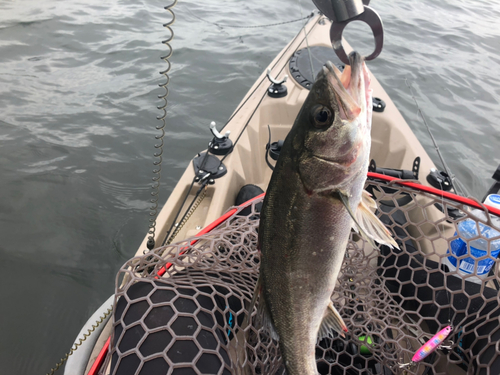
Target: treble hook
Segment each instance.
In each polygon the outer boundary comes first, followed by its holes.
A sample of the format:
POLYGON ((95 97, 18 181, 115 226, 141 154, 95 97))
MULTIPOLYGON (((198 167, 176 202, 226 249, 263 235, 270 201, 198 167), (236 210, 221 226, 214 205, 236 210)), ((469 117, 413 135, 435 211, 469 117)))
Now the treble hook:
POLYGON ((372 31, 375 39, 375 49, 371 55, 365 57, 365 60, 372 60, 378 56, 381 52, 383 47, 383 26, 381 18, 375 10, 368 6, 370 0, 312 0, 320 11, 332 21, 330 32, 330 37, 333 48, 338 57, 344 64, 349 65, 349 60, 342 43, 342 37, 344 29, 351 22, 356 21, 362 21, 368 24, 372 31))

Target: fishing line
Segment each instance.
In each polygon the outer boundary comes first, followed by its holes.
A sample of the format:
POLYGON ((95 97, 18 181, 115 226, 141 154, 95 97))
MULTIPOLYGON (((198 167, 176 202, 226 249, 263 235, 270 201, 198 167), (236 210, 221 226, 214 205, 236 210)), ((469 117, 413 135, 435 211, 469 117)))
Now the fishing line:
POLYGON ((206 23, 214 25, 222 29, 225 28, 239 28, 243 29, 272 27, 301 21, 307 19, 314 17, 314 12, 307 16, 301 18, 275 23, 268 24, 252 25, 232 25, 222 24, 215 22, 210 21, 196 15, 192 13, 192 12, 189 8, 185 8, 191 16, 206 23))
MULTIPOLYGON (((184 205, 185 204, 194 185, 196 176, 195 177, 186 193, 178 211, 162 244, 164 247, 170 236, 184 205)), ((239 112, 253 95, 261 86, 263 82, 268 78, 264 77, 256 86, 252 91, 230 117, 222 128, 223 130, 227 125, 239 112)), ((245 125, 239 133, 233 144, 233 148, 234 148, 243 134, 257 110, 267 94, 267 90, 262 96, 250 116, 245 125)), ((292 40, 287 47, 279 56, 276 60, 276 62, 271 69, 275 68, 299 37, 303 29, 305 30, 305 26, 308 22, 305 23, 305 24, 292 40)), ((178 222, 182 222, 194 203, 196 196, 195 198, 188 207, 185 214, 178 222)), ((226 154, 220 161, 219 166, 221 166, 223 162, 230 154, 226 154)), ((303 38, 295 50, 296 52, 304 40, 303 38)), ((280 74, 285 69, 286 65, 277 73, 280 74)), ((313 29, 314 25, 313 24, 309 32, 313 29)), ((315 24, 320 20, 318 19, 315 24)))
MULTIPOLYGON (((306 45, 308 53, 311 71, 311 74, 314 80, 314 69, 313 64, 311 51, 309 46, 307 34, 305 28, 306 24, 304 24, 303 27, 303 29, 305 37, 306 45)), ((302 16, 303 12, 302 5, 300 0, 298 0, 298 2, 301 14, 302 16)))
MULTIPOLYGON (((157 119, 162 121, 162 125, 155 128, 163 133, 154 138, 161 140, 160 144, 154 147, 160 150, 154 156, 160 159, 153 163, 157 167, 153 172, 156 176, 153 177, 152 196, 151 202, 154 206, 151 206, 149 232, 149 241, 154 248, 156 225, 156 220, 158 212, 158 206, 161 171, 161 166, 163 150, 163 137, 165 133, 164 129, 166 124, 165 120, 166 116, 167 97, 169 92, 167 86, 170 80, 168 75, 171 65, 169 59, 172 55, 173 50, 170 44, 174 36, 174 32, 170 26, 175 22, 175 15, 171 9, 177 4, 177 0, 175 0, 169 5, 164 8, 171 14, 172 19, 164 25, 170 32, 170 36, 165 40, 161 42, 169 48, 168 55, 161 57, 168 64, 167 69, 159 73, 165 76, 166 82, 159 85, 166 90, 164 94, 158 97, 164 100, 164 104, 158 107, 164 113, 157 119)), ((163 246, 168 239, 187 199, 194 185, 194 179, 184 198, 183 203, 180 207, 162 244, 163 246)), ((222 129, 227 125, 242 108, 266 79, 265 76, 230 117, 222 129)), ((314 16, 315 12, 303 18, 274 24, 262 25, 255 25, 250 27, 263 27, 272 26, 304 20, 308 21, 304 23, 303 30, 310 19, 314 16)), ((279 57, 272 68, 274 68, 297 39, 300 34, 300 30, 279 57)), ((217 25, 219 27, 233 27, 230 25, 222 25, 205 20, 195 15, 187 8, 188 12, 193 16, 203 21, 217 25)), ((255 109, 249 120, 238 136, 235 146, 255 112, 255 109)), ((261 103, 266 93, 259 102, 261 103)), ((225 158, 225 157, 220 162, 220 166, 225 158)), ((182 219, 186 218, 183 215, 182 219)))
MULTIPOLYGON (((268 77, 264 76, 261 81, 257 84, 255 88, 251 93, 247 95, 247 97, 235 111, 226 122, 222 128, 223 130, 228 124, 236 115, 252 96, 266 79, 268 77)), ((300 35, 302 28, 296 35, 285 50, 281 54, 276 60, 276 62, 271 68, 272 71, 291 47, 300 35)), ((283 72, 283 68, 279 73, 283 72)), ((267 91, 263 96, 267 95, 267 91)), ((241 130, 243 132, 246 127, 241 130)), ((307 23, 309 22, 305 22, 304 27, 307 23)), ((294 50, 297 51, 298 47, 294 50)), ((319 20, 315 22, 317 23, 319 21, 319 20)), ((300 45, 304 40, 298 45, 300 45)))
MULTIPOLYGON (((446 273, 443 276, 443 283, 446 284, 445 287, 447 294, 449 306, 448 323, 449 326, 451 326, 452 305, 451 298, 451 293, 447 285, 448 283, 448 279, 446 273)), ((444 194, 441 194, 441 199, 442 209, 443 213, 448 220, 449 218, 448 209, 444 202, 444 194)), ((439 179, 438 181, 440 185, 440 189, 443 193, 444 189, 439 179)), ((439 261, 441 262, 442 257, 439 261)))
POLYGON ((457 179, 455 175, 451 173, 451 171, 447 165, 441 153, 438 145, 432 133, 424 115, 419 105, 413 90, 412 86, 408 82, 408 80, 405 76, 405 82, 409 89, 412 97, 415 103, 417 108, 417 112, 421 117, 434 145, 436 151, 445 171, 450 178, 453 186, 461 196, 470 196, 470 194, 465 186, 457 179))
MULTIPOLYGON (((263 100, 267 94, 267 90, 262 96, 258 104, 247 121, 244 127, 243 127, 233 145, 233 149, 235 147, 244 132, 248 126, 256 111, 258 107, 263 100)), ((260 86, 266 79, 266 77, 264 77, 257 86, 242 104, 238 108, 235 112, 226 123, 223 128, 230 122, 239 111, 246 103, 260 86)), ((291 47, 300 35, 302 28, 294 38, 289 44, 288 46, 282 53, 276 61, 278 61, 272 66, 271 70, 275 68, 276 66, 291 47)), ((286 64, 278 73, 278 76, 286 68, 286 64)), ((298 45, 295 50, 296 52, 304 40, 304 38, 298 45)), ((231 154, 227 154, 221 159, 221 163, 226 157, 231 154)), ((311 32, 314 26, 313 24, 309 32, 311 32)), ((320 20, 318 19, 316 23, 320 20)))

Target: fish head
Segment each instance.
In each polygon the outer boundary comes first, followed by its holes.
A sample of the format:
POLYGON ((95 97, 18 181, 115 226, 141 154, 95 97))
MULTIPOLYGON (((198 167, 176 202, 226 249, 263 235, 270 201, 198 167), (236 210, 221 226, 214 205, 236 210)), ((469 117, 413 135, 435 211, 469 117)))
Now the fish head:
POLYGON ((293 127, 298 127, 293 140, 294 148, 297 152, 300 175, 305 187, 309 191, 319 192, 329 190, 341 190, 359 176, 366 176, 371 140, 370 134, 371 126, 372 102, 369 73, 362 57, 358 52, 352 52, 349 57, 350 65, 346 66, 342 74, 330 61, 326 64, 319 73, 293 127))

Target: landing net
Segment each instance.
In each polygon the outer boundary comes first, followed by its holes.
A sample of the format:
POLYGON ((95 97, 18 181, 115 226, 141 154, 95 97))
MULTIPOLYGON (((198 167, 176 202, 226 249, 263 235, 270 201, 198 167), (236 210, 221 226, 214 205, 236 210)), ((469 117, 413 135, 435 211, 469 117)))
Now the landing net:
MULTIPOLYGON (((345 339, 337 336, 319 341, 316 348, 317 367, 320 374, 462 374, 500 374, 500 363, 498 342, 500 338, 498 276, 499 262, 496 258, 492 273, 479 284, 442 266, 451 242, 457 238, 457 224, 466 219, 492 226, 486 215, 482 218, 471 214, 469 205, 409 187, 391 185, 384 181, 368 180, 366 186, 378 203, 377 214, 394 235, 401 249, 397 251, 382 245, 375 249, 352 232, 332 300, 350 330, 345 339), (454 327, 448 339, 453 341, 450 350, 437 350, 423 361, 400 369, 399 364, 410 362, 413 355, 427 340, 448 324, 454 327)), ((255 200, 247 209, 242 208, 215 229, 204 235, 157 249, 127 262, 118 273, 111 349, 105 368, 112 374, 285 374, 278 345, 261 326, 245 326, 248 310, 258 276, 259 256, 257 249, 258 207, 261 200, 255 200)), ((484 240, 491 246, 498 238, 484 240)))

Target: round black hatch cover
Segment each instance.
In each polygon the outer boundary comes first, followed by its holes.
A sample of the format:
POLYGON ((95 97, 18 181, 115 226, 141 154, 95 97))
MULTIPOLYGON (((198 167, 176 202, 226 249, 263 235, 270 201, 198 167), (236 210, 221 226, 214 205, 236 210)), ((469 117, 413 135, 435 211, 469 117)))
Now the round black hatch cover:
POLYGON ((291 74, 295 81, 305 88, 310 89, 315 80, 317 75, 324 64, 329 60, 343 72, 344 65, 336 55, 333 49, 328 47, 314 46, 309 49, 306 48, 296 51, 289 60, 289 67, 291 74), (314 71, 314 75, 311 71, 311 58, 314 71), (310 60, 309 52, 312 55, 310 60))

